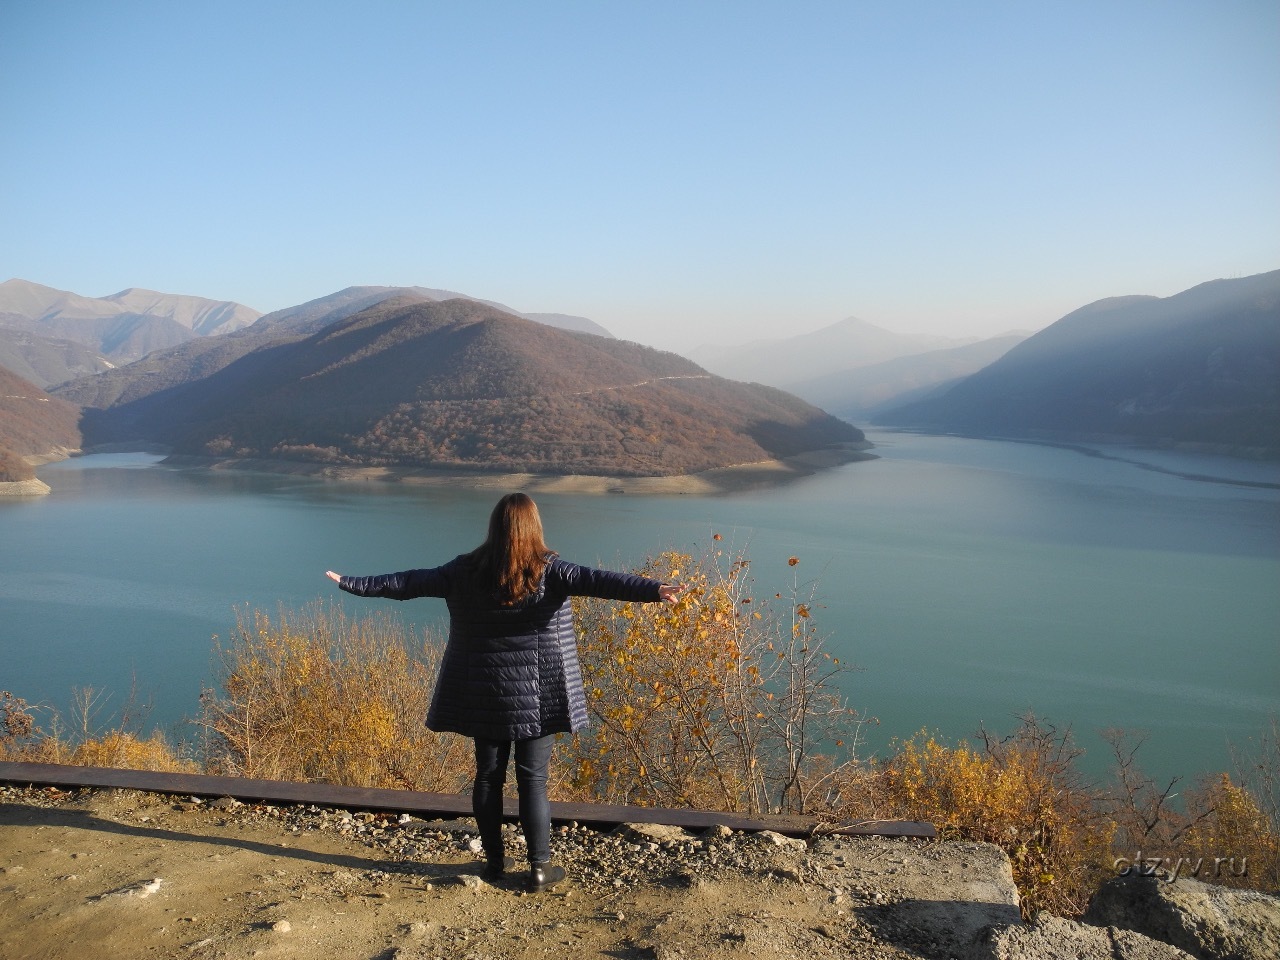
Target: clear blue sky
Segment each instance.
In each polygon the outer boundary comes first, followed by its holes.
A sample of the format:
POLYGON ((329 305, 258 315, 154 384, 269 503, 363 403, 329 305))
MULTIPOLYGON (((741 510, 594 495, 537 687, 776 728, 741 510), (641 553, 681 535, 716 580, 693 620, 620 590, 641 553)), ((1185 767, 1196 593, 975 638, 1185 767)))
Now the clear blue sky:
POLYGON ((97 297, 131 286, 238 301, 267 312, 357 284, 415 284, 456 290, 525 310, 584 314, 624 337, 670 349, 815 330, 852 314, 894 330, 964 335, 1043 326, 1085 302, 1121 293, 1171 294, 1205 280, 1280 269, 1280 3, 1270 0, 1002 2, 653 2, 171 2, 4 0, 0 7, 0 280, 13 276, 97 297))

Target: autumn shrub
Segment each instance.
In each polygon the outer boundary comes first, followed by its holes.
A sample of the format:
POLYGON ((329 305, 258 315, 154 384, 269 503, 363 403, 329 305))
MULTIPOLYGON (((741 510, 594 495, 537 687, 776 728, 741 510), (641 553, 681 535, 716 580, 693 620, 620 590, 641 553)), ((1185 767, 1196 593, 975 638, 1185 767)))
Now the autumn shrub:
POLYGON ((17 482, 29 480, 36 477, 35 470, 25 460, 4 447, 0 445, 0 482, 17 482))
POLYGON ((129 731, 113 730, 80 742, 71 749, 69 757, 60 761, 76 765, 105 767, 164 772, 196 772, 200 768, 192 759, 180 757, 163 734, 156 730, 144 739, 129 731))
POLYGON ((949 747, 923 732, 903 743, 879 767, 876 788, 880 815, 932 822, 942 838, 984 841, 999 845, 1009 856, 1026 915, 1044 909, 1069 915, 1082 912, 1091 893, 1110 865, 1112 831, 1095 789, 1081 781, 1075 762, 1079 754, 1070 736, 1028 715, 1012 735, 1001 739, 983 733, 981 747, 964 742, 949 747))
POLYGON ((162 732, 155 730, 144 738, 139 734, 140 720, 126 709, 108 728, 95 723, 96 708, 101 698, 91 687, 74 691, 72 709, 73 723, 69 726, 62 716, 50 708, 43 708, 49 716, 48 731, 36 723, 37 708, 6 691, 0 693, 0 758, 15 761, 106 767, 163 772, 197 772, 198 765, 172 744, 162 732))
POLYGON ((1107 800, 1109 814, 1116 824, 1115 854, 1132 869, 1158 870, 1169 876, 1186 876, 1234 887, 1253 889, 1274 894, 1280 892, 1280 819, 1277 814, 1275 783, 1280 767, 1276 722, 1273 717, 1270 730, 1259 739, 1253 753, 1237 757, 1237 779, 1224 772, 1187 789, 1181 789, 1179 776, 1158 782, 1146 774, 1136 760, 1143 736, 1115 730, 1104 731, 1115 761, 1115 784, 1107 800))
POLYGON ((1240 784, 1248 789, 1274 831, 1280 830, 1280 716, 1274 713, 1270 715, 1268 727, 1255 737, 1250 737, 1245 744, 1233 745, 1232 752, 1236 777, 1240 784))
POLYGON ((204 747, 210 772, 243 777, 438 791, 457 791, 469 780, 470 746, 462 737, 428 731, 424 723, 442 647, 438 638, 410 634, 398 620, 381 613, 351 619, 336 605, 315 604, 300 611, 280 610, 275 620, 260 611, 240 612, 233 635, 218 644, 219 684, 202 694, 200 723, 210 736, 204 747))
MULTIPOLYGON (((671 551, 649 561, 638 573, 689 587, 676 604, 621 604, 575 597, 574 608, 580 630, 580 660, 593 728, 574 737, 561 750, 554 787, 558 797, 646 805, 684 806, 725 811, 805 811, 821 784, 819 748, 844 749, 855 741, 861 719, 846 703, 836 681, 850 668, 828 653, 812 619, 813 601, 792 574, 792 588, 765 600, 753 595, 748 559, 715 548, 699 559, 671 551)), ((790 557, 792 572, 799 561, 790 557)))
POLYGON ((1227 886, 1258 890, 1274 894, 1280 893, 1280 837, 1275 824, 1265 813, 1249 789, 1232 781, 1230 775, 1223 773, 1198 790, 1197 804, 1209 814, 1196 819, 1171 853, 1175 866, 1181 860, 1181 873, 1227 886))
POLYGON ((34 745, 43 738, 43 731, 37 726, 33 708, 23 699, 14 695, 8 691, 0 691, 0 758, 19 761, 32 759, 31 755, 34 745))
POLYGON ((1256 843, 1248 877, 1248 887, 1280 896, 1280 716, 1272 713, 1268 728, 1246 743, 1233 749, 1238 790, 1243 791, 1247 797, 1225 805, 1229 822, 1222 832, 1228 838, 1238 837, 1246 842, 1252 836, 1256 843))

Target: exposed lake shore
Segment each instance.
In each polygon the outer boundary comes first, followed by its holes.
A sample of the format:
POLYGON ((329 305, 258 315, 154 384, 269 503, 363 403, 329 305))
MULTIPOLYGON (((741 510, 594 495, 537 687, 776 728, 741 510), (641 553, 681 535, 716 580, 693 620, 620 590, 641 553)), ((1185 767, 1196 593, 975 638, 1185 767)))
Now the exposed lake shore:
POLYGON ((7 496, 21 497, 26 496, 42 496, 48 494, 51 488, 41 480, 34 479, 20 481, 0 482, 0 497, 7 496))
POLYGON ((427 486, 462 486, 493 489, 582 494, 709 495, 775 486, 847 463, 878 459, 869 441, 807 452, 793 457, 729 466, 689 475, 624 477, 577 474, 566 475, 422 467, 339 465, 267 459, 211 458, 171 455, 163 463, 175 466, 200 467, 213 470, 239 470, 310 477, 347 482, 365 481, 427 486))
MULTIPOLYGON (((710 495, 765 488, 799 479, 842 464, 878 459, 869 441, 806 452, 792 457, 728 466, 693 474, 669 476, 609 476, 489 471, 454 468, 342 465, 260 458, 217 458, 170 454, 162 462, 171 466, 277 474, 347 482, 376 482, 426 486, 464 486, 474 488, 581 494, 710 495)), ((107 453, 167 453, 151 447, 141 448, 128 445, 112 445, 28 459, 35 466, 73 457, 107 453)), ((50 487, 38 480, 8 483, 0 482, 0 496, 32 496, 49 494, 50 487)))

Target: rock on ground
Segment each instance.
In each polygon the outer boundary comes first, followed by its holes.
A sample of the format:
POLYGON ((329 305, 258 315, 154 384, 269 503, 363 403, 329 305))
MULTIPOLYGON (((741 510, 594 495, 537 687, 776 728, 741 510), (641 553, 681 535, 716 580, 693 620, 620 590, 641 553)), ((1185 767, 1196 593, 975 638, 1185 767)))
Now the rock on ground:
POLYGON ((1099 889, 1083 919, 1087 922, 1135 931, 1178 947, 1199 960, 1275 960, 1280 957, 1280 899, 1253 891, 1235 890, 1183 877, 1171 882, 1159 876, 1134 875, 1112 878, 1099 889))
POLYGON ((1031 924, 988 929, 971 948, 967 960, 1193 960, 1189 954, 1171 945, 1154 940, 1132 931, 1109 927, 1097 927, 1049 915, 1041 915, 1031 924))

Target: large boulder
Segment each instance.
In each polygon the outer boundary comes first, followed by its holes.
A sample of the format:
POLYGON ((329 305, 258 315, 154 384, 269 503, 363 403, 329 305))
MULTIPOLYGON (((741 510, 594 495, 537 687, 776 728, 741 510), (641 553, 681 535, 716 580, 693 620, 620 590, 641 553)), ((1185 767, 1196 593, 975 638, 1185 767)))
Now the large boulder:
POLYGON ((1276 960, 1280 955, 1280 899, 1252 891, 1231 889, 1186 878, 1171 881, 1157 876, 1131 875, 1107 880, 1095 895, 1083 919, 1092 924, 1131 930, 1178 947, 1199 960, 1276 960))
POLYGON ((830 836, 814 841, 810 861, 826 865, 822 879, 848 903, 851 914, 880 938, 912 956, 948 958, 963 956, 987 928, 1020 925, 1019 897, 1008 856, 998 845, 968 842, 926 843, 830 836))

